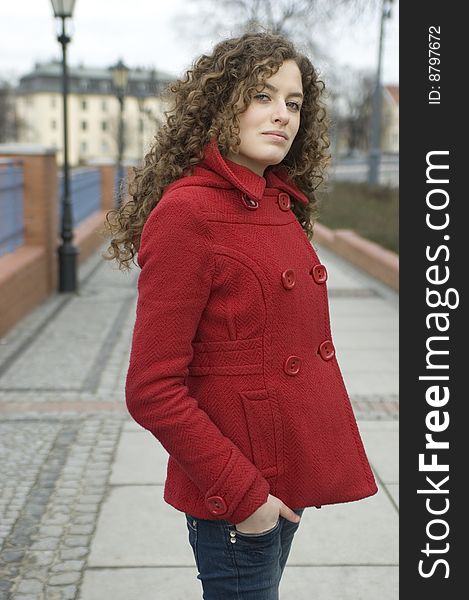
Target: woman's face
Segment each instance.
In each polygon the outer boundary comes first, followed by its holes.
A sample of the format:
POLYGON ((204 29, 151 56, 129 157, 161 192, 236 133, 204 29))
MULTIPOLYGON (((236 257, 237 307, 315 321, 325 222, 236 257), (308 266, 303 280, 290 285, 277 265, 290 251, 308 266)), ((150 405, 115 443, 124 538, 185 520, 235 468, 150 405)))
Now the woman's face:
POLYGON ((260 92, 256 92, 247 110, 239 115, 241 141, 237 155, 231 152, 227 155, 228 159, 246 167, 262 177, 267 166, 280 163, 287 154, 299 129, 300 121, 300 110, 303 97, 301 74, 296 62, 292 60, 285 60, 278 71, 266 80, 264 89, 260 92), (277 132, 278 136, 269 132, 277 132))

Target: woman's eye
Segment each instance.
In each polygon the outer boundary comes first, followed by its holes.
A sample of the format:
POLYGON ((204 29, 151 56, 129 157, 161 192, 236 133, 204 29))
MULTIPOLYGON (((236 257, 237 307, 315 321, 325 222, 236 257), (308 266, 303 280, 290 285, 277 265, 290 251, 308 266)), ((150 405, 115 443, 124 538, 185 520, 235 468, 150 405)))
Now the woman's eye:
MULTIPOLYGON (((287 105, 291 106, 295 112, 300 111, 301 107, 300 103, 294 102, 288 102, 287 105)), ((260 93, 254 96, 254 97, 259 100, 264 101, 264 99, 270 100, 270 98, 267 94, 263 93, 260 93)))

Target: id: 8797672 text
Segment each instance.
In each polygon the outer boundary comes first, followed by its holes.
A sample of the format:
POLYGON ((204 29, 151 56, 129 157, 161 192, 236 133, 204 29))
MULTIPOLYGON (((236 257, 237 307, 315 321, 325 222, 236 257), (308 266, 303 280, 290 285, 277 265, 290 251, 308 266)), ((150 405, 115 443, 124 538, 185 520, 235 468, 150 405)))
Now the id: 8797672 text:
POLYGON ((439 84, 441 79, 440 66, 440 26, 430 26, 428 32, 428 77, 431 87, 428 94, 428 103, 434 105, 439 105, 441 101, 441 93, 439 84))

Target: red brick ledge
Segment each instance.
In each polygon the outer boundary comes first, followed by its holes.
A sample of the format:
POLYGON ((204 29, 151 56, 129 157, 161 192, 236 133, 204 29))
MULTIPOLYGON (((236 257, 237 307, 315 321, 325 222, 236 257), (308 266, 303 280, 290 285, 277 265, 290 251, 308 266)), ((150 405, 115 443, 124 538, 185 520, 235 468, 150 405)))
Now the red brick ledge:
POLYGON ((22 246, 0 257, 0 337, 5 335, 7 331, 48 296, 47 257, 44 248, 40 246, 22 246))
MULTIPOLYGON (((37 245, 24 245, 7 254, 0 256, 0 337, 4 336, 18 321, 24 317, 51 294, 55 288, 50 286, 48 275, 48 257, 44 248, 37 245)), ((72 243, 79 248, 78 263, 81 264, 95 252, 96 252, 106 239, 101 231, 105 221, 106 211, 100 210, 90 216, 75 228, 72 243)), ((62 239, 57 236, 55 249, 51 255, 53 271, 58 270, 57 247, 62 244, 62 239)))
POLYGON ((314 226, 314 235, 313 242, 315 241, 362 269, 397 291, 399 290, 399 255, 382 247, 378 244, 362 237, 352 230, 342 229, 333 230, 317 222, 314 226))

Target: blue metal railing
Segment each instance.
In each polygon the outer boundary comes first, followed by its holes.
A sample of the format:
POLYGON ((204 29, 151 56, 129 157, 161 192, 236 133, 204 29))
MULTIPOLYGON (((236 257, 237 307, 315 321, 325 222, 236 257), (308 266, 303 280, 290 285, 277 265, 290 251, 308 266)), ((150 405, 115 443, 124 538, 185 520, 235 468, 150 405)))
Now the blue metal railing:
POLYGON ((0 256, 12 252, 18 247, 24 245, 24 221, 23 198, 24 183, 23 174, 23 167, 21 161, 14 159, 0 159, 0 256))
MULTIPOLYGON (((70 198, 72 206, 73 222, 74 228, 94 213, 100 210, 101 206, 101 173, 99 169, 85 167, 71 170, 70 181, 70 198)), ((59 228, 61 223, 62 213, 63 174, 59 173, 59 228)))

